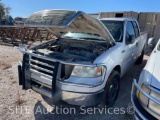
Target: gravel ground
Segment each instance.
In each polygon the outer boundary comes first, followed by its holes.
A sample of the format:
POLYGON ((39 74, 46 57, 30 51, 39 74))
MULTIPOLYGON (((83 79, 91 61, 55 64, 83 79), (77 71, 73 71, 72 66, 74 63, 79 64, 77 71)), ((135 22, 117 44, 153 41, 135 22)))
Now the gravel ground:
POLYGON ((22 59, 22 54, 18 51, 17 47, 13 47, 5 46, 0 45, 0 120, 31 120, 35 119, 36 120, 63 119, 69 120, 73 119, 77 119, 90 120, 88 119, 97 120, 103 119, 114 120, 131 120, 132 118, 132 114, 131 114, 126 111, 133 110, 130 108, 132 108, 130 100, 130 95, 132 83, 132 81, 134 78, 138 79, 141 71, 145 65, 147 60, 149 59, 148 55, 145 55, 143 64, 139 65, 135 65, 122 77, 121 82, 121 87, 119 95, 117 100, 115 104, 112 108, 107 109, 106 107, 102 108, 98 107, 99 106, 93 107, 89 107, 87 108, 69 105, 67 103, 63 102, 56 107, 50 103, 50 99, 43 97, 35 92, 31 90, 24 91, 21 88, 18 84, 18 76, 17 69, 18 61, 22 59), (65 114, 69 111, 67 110, 71 110, 69 114, 65 114), (103 110, 103 111, 102 115, 100 112, 103 110), (95 112, 93 111, 91 110, 95 110, 95 112), (86 111, 88 110, 89 112, 86 111))

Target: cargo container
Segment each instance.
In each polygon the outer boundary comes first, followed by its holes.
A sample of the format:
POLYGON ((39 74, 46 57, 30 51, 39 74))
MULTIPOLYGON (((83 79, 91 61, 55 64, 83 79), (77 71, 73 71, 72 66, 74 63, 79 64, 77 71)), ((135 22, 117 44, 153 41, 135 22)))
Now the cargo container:
POLYGON ((129 11, 123 11, 121 12, 101 12, 100 14, 100 18, 104 18, 113 17, 132 17, 138 19, 138 13, 137 12, 129 11))
POLYGON ((157 42, 160 37, 160 13, 158 12, 140 12, 139 15, 138 21, 140 25, 140 29, 143 31, 146 31, 148 33, 148 37, 155 37, 156 41, 157 42))
POLYGON ((156 24, 155 17, 156 19, 156 14, 151 12, 140 12, 139 14, 138 21, 140 25, 140 28, 143 32, 143 30, 147 32, 148 33, 148 37, 152 37, 154 33, 155 27, 155 22, 156 24))
POLYGON ((89 13, 89 15, 95 18, 99 18, 100 13, 89 13))
POLYGON ((160 37, 160 13, 157 13, 156 17, 157 15, 156 19, 155 26, 155 28, 153 36, 155 37, 157 41, 158 41, 158 40, 160 37))

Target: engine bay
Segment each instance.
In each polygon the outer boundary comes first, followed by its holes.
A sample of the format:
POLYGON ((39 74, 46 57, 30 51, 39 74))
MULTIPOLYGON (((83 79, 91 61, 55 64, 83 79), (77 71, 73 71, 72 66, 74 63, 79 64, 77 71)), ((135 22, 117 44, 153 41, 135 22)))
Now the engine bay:
POLYGON ((56 39, 58 40, 53 40, 49 42, 39 45, 33 48, 32 49, 34 53, 43 55, 57 59, 65 61, 80 62, 93 62, 97 57, 103 53, 108 49, 109 49, 110 45, 107 41, 95 41, 85 40, 67 39, 56 39))

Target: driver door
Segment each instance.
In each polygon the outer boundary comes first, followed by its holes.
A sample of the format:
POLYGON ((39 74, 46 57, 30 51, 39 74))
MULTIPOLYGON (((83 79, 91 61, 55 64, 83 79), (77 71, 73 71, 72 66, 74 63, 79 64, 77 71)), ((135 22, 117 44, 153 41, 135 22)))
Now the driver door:
POLYGON ((135 45, 136 47, 135 40, 135 33, 133 25, 131 21, 128 21, 126 24, 126 30, 125 34, 126 32, 125 39, 125 48, 122 53, 123 55, 123 60, 122 62, 123 66, 123 70, 125 74, 134 63, 135 51, 135 45))

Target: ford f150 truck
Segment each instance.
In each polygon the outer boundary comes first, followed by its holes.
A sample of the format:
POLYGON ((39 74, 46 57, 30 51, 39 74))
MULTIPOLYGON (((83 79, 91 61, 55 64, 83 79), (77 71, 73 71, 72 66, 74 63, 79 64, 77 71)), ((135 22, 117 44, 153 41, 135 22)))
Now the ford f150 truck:
POLYGON ((145 44, 147 37, 147 33, 140 33, 139 26, 136 20, 132 18, 119 18, 101 19, 99 20, 88 15, 83 12, 79 11, 59 10, 46 10, 44 11, 36 12, 26 21, 25 26, 32 26, 41 27, 46 29, 53 33, 57 38, 31 48, 27 49, 23 46, 19 46, 19 50, 24 54, 22 62, 19 62, 18 71, 19 69, 19 84, 23 86, 21 87, 26 90, 31 89, 39 93, 47 96, 53 99, 53 103, 56 103, 61 100, 65 101, 70 104, 76 105, 80 105, 91 106, 99 104, 106 105, 112 105, 115 101, 117 97, 120 86, 120 79, 129 69, 135 62, 138 64, 142 63, 143 59, 145 44))
POLYGON ((152 53, 144 69, 143 69, 139 79, 139 80, 138 84, 136 80, 134 80, 134 81, 131 98, 132 103, 135 110, 135 112, 134 116, 136 120, 155 120, 160 119, 160 72, 159 74, 160 70, 160 39, 158 43, 152 53))

